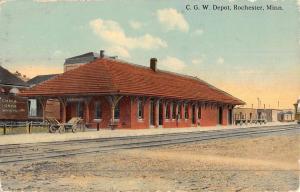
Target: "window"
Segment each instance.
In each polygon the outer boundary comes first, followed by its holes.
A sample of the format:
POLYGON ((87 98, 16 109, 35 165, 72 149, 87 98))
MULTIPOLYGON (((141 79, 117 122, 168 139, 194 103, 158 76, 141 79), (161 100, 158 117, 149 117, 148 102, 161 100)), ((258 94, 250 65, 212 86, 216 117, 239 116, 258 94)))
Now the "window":
POLYGON ((144 105, 142 100, 140 99, 139 98, 137 105, 138 109, 137 110, 138 114, 138 118, 141 119, 145 118, 144 117, 144 105))
POLYGON ((83 106, 83 102, 78 102, 77 105, 77 117, 79 117, 83 118, 84 114, 83 106))
POLYGON ((95 101, 95 106, 94 113, 95 111, 94 118, 97 119, 102 119, 102 114, 101 105, 99 101, 97 101, 96 103, 95 101))
POLYGON ((178 119, 181 119, 182 111, 182 105, 180 104, 178 104, 178 119))
POLYGON ((119 103, 115 106, 114 115, 115 120, 116 119, 120 119, 120 110, 119 103))
POLYGON ((166 119, 170 119, 170 103, 167 103, 166 106, 166 119))
POLYGON ((198 109, 198 119, 201 119, 201 106, 199 106, 198 109))
POLYGON ((188 104, 184 104, 184 105, 185 119, 189 119, 188 106, 188 104))
POLYGON ((176 105, 174 102, 172 105, 172 118, 175 119, 176 119, 176 105))

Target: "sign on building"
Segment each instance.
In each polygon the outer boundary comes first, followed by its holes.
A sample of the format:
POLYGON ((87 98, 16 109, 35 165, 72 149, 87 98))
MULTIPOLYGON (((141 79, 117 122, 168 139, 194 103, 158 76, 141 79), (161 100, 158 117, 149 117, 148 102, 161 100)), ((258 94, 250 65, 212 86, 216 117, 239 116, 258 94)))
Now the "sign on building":
POLYGON ((27 119, 28 115, 28 108, 27 99, 15 96, 9 95, 1 95, 0 93, 0 120, 23 120, 27 119))

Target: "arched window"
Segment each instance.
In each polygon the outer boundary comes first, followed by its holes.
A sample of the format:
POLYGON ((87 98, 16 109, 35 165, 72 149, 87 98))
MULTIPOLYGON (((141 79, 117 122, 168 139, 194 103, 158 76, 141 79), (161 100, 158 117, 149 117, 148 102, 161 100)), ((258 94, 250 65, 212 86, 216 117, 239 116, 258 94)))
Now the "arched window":
POLYGON ((120 119, 120 108, 119 101, 115 107, 114 114, 114 119, 120 119))
POLYGON ((138 119, 144 119, 144 104, 142 100, 143 99, 138 99, 137 106, 138 107, 137 111, 138 115, 137 113, 138 119))

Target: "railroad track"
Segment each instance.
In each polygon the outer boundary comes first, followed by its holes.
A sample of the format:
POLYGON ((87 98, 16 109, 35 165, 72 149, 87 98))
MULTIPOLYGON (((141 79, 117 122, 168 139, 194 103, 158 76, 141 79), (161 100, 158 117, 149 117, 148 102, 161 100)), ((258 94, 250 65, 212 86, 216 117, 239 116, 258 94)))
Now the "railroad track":
POLYGON ((85 140, 77 140, 57 142, 53 142, 17 145, 0 146, 0 165, 3 164, 46 159, 64 157, 94 153, 103 153, 116 150, 152 147, 167 145, 187 143, 203 141, 216 139, 235 138, 247 137, 274 134, 288 134, 296 132, 300 132, 300 125, 288 125, 286 126, 262 127, 254 128, 234 129, 207 131, 191 132, 164 134, 152 135, 108 138, 104 138, 85 140))

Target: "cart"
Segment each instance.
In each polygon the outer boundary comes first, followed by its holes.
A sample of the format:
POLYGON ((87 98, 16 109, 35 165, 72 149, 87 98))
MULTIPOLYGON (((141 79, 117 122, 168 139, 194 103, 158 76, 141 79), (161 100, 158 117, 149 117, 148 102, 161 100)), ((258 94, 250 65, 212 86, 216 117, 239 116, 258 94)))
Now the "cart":
POLYGON ((58 131, 60 133, 67 132, 65 131, 70 130, 74 133, 78 130, 76 129, 82 128, 84 125, 85 127, 83 119, 79 117, 73 117, 66 123, 60 123, 57 119, 53 118, 46 119, 49 125, 49 131, 50 133, 54 133, 58 131))

